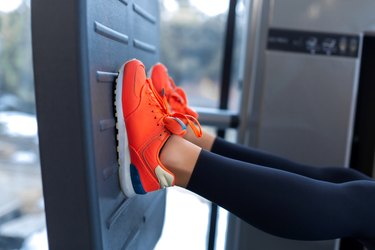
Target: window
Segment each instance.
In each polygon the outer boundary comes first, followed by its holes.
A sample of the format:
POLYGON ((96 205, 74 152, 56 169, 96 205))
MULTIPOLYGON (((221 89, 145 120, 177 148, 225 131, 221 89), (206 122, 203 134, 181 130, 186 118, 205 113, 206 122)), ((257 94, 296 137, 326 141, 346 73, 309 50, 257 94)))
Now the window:
MULTIPOLYGON (((230 0, 213 0, 209 1, 189 0, 160 0, 160 22, 161 52, 160 61, 167 66, 169 72, 176 84, 184 88, 189 99, 189 105, 196 107, 218 108, 220 93, 220 86, 226 28, 227 14, 230 0)), ((175 249, 176 245, 181 249, 207 249, 209 229, 211 203, 203 198, 180 188, 175 187, 167 189, 167 202, 165 223, 162 236, 155 249, 175 249)), ((224 249, 227 211, 220 209, 218 216, 218 227, 216 235, 216 249, 224 249)), ((210 132, 215 133, 214 128, 204 128, 212 131, 210 132)))
POLYGON ((35 110, 31 41, 30 1, 24 0, 0 0, 0 187, 1 191, 0 200, 0 249, 48 249, 47 242, 40 167, 38 149, 37 126, 35 110))

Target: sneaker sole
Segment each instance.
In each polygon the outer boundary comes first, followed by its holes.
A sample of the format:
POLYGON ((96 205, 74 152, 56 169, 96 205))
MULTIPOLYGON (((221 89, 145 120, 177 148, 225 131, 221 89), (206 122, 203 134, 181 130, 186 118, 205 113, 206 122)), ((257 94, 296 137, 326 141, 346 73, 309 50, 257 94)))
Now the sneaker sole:
POLYGON ((116 115, 117 141, 118 145, 117 147, 119 166, 119 179, 121 188, 125 195, 129 198, 136 195, 136 193, 134 190, 131 178, 130 167, 131 166, 130 155, 126 126, 123 115, 122 104, 122 94, 123 74, 124 68, 126 64, 133 60, 131 60, 124 63, 121 67, 118 73, 119 74, 116 80, 115 97, 116 115))

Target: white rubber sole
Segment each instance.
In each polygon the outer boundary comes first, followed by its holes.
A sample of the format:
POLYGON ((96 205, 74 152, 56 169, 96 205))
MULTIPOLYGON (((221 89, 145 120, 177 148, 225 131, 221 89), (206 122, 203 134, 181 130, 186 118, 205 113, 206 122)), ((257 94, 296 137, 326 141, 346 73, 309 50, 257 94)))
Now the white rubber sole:
POLYGON ((117 120, 116 127, 118 132, 117 135, 117 141, 118 145, 117 149, 118 153, 119 169, 119 179, 122 191, 129 198, 135 196, 136 194, 134 190, 131 178, 130 167, 131 162, 130 159, 130 153, 129 149, 127 132, 123 114, 122 105, 122 87, 124 66, 130 61, 126 61, 121 67, 118 73, 119 73, 118 77, 116 80, 115 96, 116 116, 117 120))

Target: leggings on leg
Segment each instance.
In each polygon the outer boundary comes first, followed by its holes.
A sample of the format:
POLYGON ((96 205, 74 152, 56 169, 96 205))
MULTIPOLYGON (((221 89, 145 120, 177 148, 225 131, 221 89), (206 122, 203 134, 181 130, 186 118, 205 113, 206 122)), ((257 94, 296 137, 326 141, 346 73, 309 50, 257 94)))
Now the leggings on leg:
POLYGON ((373 179, 353 169, 338 167, 318 167, 301 164, 257 150, 237 144, 231 143, 220 138, 216 138, 212 147, 211 152, 230 158, 246 162, 255 164, 287 171, 315 179, 337 183, 341 183, 356 180, 368 180, 373 181, 373 179))
POLYGON ((367 180, 356 180, 343 183, 334 183, 315 179, 278 169, 262 166, 225 157, 206 151, 202 150, 197 161, 196 165, 187 188, 192 191, 216 203, 250 224, 270 234, 291 239, 302 240, 324 240, 345 237, 351 237, 361 239, 371 239, 375 237, 375 182, 367 180))

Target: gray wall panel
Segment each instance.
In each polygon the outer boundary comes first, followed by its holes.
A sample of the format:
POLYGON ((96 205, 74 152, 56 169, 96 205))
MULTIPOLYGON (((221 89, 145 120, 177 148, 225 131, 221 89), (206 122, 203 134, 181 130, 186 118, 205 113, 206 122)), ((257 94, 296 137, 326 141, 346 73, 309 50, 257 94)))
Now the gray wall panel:
POLYGON ((271 0, 271 5, 270 26, 275 27, 293 29, 312 30, 343 33, 358 33, 375 25, 375 16, 373 15, 375 7, 375 2, 372 0, 316 0, 271 0))
POLYGON ((347 148, 350 142, 348 138, 352 116, 351 109, 353 105, 352 101, 356 93, 355 72, 357 60, 349 58, 338 59, 331 57, 306 55, 269 51, 266 55, 265 77, 261 109, 262 117, 260 121, 259 142, 259 147, 297 161, 315 165, 347 166, 347 148))
MULTIPOLYGON (((375 2, 371 0, 358 1, 348 0, 251 0, 248 6, 249 11, 248 36, 249 41, 244 48, 243 82, 245 89, 250 90, 244 96, 239 134, 239 140, 248 145, 300 162, 323 166, 335 165, 348 167, 350 154, 358 80, 360 58, 320 55, 276 51, 267 49, 267 34, 270 27, 293 31, 315 32, 361 36, 362 32, 375 26, 375 18, 373 14, 375 2), (259 4, 266 8, 261 14, 259 4)), ((313 242, 302 242, 287 240, 268 235, 252 227, 235 217, 231 217, 230 222, 229 249, 280 250, 326 249, 331 250, 335 249, 335 241, 313 242)))
POLYGON ((164 220, 166 192, 160 191, 128 199, 121 192, 118 177, 118 171, 114 109, 114 86, 118 70, 125 61, 135 57, 143 61, 148 68, 159 60, 159 13, 157 1, 102 0, 72 1, 37 0, 32 2, 33 18, 33 46, 40 143, 49 241, 51 249, 115 249, 152 249, 160 237, 164 220), (133 45, 135 37, 141 42, 141 50, 133 45), (145 44, 151 44, 153 51, 145 50, 145 44))

